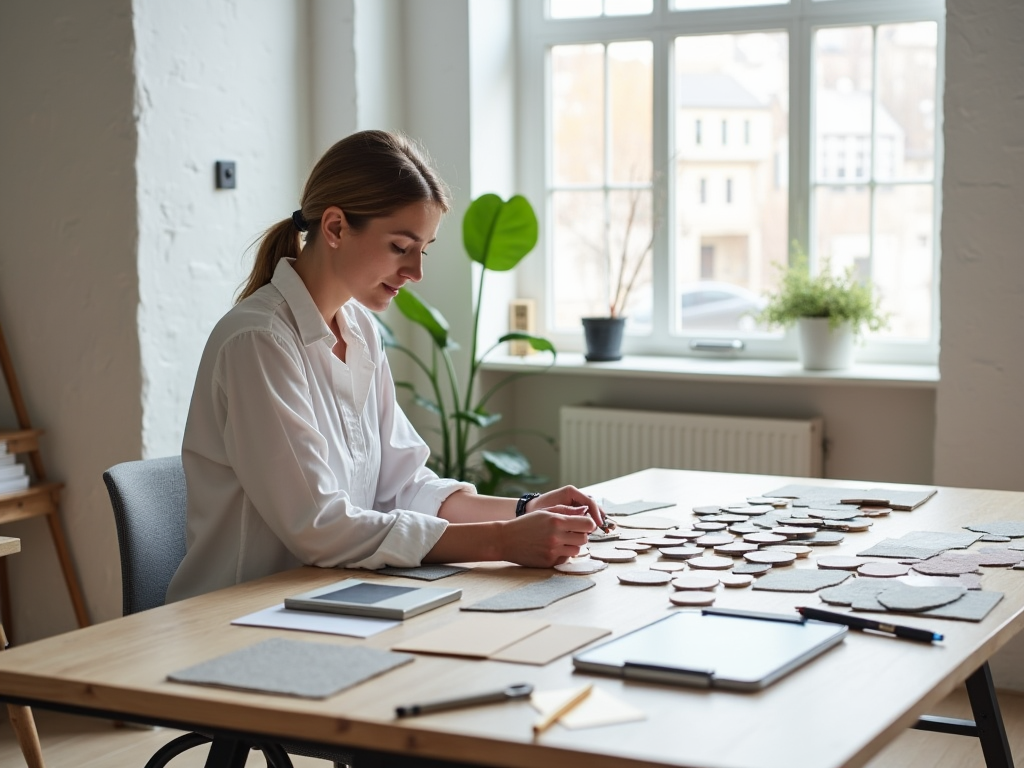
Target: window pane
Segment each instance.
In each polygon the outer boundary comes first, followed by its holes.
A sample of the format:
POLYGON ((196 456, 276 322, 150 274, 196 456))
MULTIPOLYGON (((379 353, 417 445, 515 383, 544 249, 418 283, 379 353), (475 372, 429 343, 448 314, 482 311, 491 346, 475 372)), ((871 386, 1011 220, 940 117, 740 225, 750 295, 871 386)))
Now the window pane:
POLYGON ((627 42, 608 45, 609 106, 611 154, 610 176, 612 182, 649 182, 651 177, 653 94, 652 67, 652 46, 650 42, 627 42))
POLYGON ((553 298, 556 327, 561 330, 579 331, 581 317, 596 316, 607 316, 609 288, 605 239, 605 193, 601 191, 573 192, 557 191, 552 194, 553 247, 553 298))
POLYGON ((551 102, 553 137, 553 175, 555 184, 574 183, 601 183, 603 179, 604 131, 604 45, 584 45, 554 46, 551 53, 552 82, 551 87, 551 102))
POLYGON ((785 33, 755 33, 751 34, 681 37, 676 42, 675 231, 676 235, 674 313, 679 318, 675 328, 683 332, 752 330, 751 314, 763 305, 762 293, 774 285, 778 275, 772 263, 785 263, 788 253, 788 39, 785 33), (727 297, 709 298, 716 292, 727 297))
POLYGON ((779 5, 788 4, 790 0, 672 0, 671 7, 672 10, 686 10, 727 8, 748 6, 779 5))
POLYGON ((917 185, 881 186, 876 187, 874 256, 872 260, 872 279, 881 291, 884 310, 891 313, 890 326, 885 335, 896 338, 928 339, 931 329, 933 291, 934 221, 933 190, 930 184, 917 185))
POLYGON ((831 270, 838 273, 852 266, 860 279, 867 280, 871 275, 870 229, 870 192, 867 186, 847 186, 843 187, 818 187, 814 194, 814 228, 815 244, 812 267, 815 272, 826 262, 830 265, 831 270))
POLYGON ((653 9, 653 0, 605 0, 605 14, 609 16, 626 15, 643 15, 650 14, 653 9))
POLYGON ((877 32, 879 108, 877 123, 879 152, 876 158, 876 178, 881 179, 915 179, 930 180, 934 174, 936 62, 937 26, 934 22, 880 26, 877 32))
MULTIPOLYGON (((815 108, 815 178, 819 181, 867 181, 870 163, 872 112, 872 31, 870 27, 849 27, 818 30, 815 36, 815 65, 816 79, 814 96, 815 108)), ((894 158, 895 144, 889 144, 888 149, 890 159, 894 158)), ((879 163, 887 149, 879 144, 879 163)), ((881 135, 883 122, 880 118, 879 125, 881 135)))
POLYGON ((574 18, 593 17, 601 15, 602 4, 601 0, 550 0, 549 13, 551 18, 574 18))
POLYGON ((652 245, 651 190, 630 189, 609 191, 609 247, 607 271, 610 277, 611 297, 620 315, 629 318, 630 330, 649 331, 652 317, 652 245))

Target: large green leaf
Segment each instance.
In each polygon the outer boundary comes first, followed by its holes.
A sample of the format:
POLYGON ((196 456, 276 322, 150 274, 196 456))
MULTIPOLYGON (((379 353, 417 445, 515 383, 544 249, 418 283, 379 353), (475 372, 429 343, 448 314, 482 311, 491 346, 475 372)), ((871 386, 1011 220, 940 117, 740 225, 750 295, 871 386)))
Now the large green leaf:
POLYGON ((471 259, 494 271, 507 271, 515 267, 536 245, 538 238, 538 223, 532 207, 525 197, 517 194, 505 202, 495 194, 485 194, 473 201, 467 210, 463 220, 463 234, 464 246, 471 259))
POLYGON ((404 316, 424 328, 431 336, 437 346, 443 349, 449 346, 449 325, 443 315, 435 308, 429 305, 410 289, 403 287, 395 298, 395 303, 404 316))
POLYGON ((526 341, 535 351, 550 351, 553 355, 557 354, 555 347, 549 340, 542 338, 519 332, 512 332, 501 337, 498 341, 499 344, 508 341, 526 341))
POLYGON ((530 474, 530 465, 528 460, 520 451, 510 446, 501 451, 483 451, 482 456, 486 465, 502 475, 516 477, 526 476, 530 474))
POLYGON ((476 411, 459 411, 454 414, 454 418, 471 423, 482 428, 488 427, 497 422, 502 418, 501 414, 492 414, 478 410, 476 411))

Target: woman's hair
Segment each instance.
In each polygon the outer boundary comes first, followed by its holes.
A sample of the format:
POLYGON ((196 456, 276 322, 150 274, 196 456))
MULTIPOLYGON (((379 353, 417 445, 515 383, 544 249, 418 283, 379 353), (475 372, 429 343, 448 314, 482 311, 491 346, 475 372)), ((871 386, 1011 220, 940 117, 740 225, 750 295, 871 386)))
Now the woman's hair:
POLYGON ((344 212, 348 224, 356 231, 362 230, 371 219, 387 216, 412 203, 433 202, 445 213, 449 210, 448 191, 423 151, 403 135, 377 130, 368 130, 353 134, 337 142, 318 161, 311 172, 304 189, 299 211, 267 229, 260 239, 254 266, 236 301, 241 301, 269 282, 280 259, 285 257, 296 258, 300 253, 300 226, 308 226, 306 245, 315 241, 319 229, 318 224, 325 210, 334 205, 344 212))

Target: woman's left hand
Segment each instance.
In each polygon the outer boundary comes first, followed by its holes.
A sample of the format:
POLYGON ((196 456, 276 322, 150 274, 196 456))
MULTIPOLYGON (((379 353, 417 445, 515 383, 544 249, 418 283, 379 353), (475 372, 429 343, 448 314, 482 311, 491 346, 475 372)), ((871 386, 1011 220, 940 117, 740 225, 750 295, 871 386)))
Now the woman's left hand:
POLYGON ((543 509, 549 509, 556 506, 579 507, 583 509, 580 514, 587 514, 592 518, 599 529, 604 530, 615 527, 615 523, 607 517, 601 508, 592 498, 575 487, 570 485, 544 493, 528 502, 526 506, 527 513, 543 509))

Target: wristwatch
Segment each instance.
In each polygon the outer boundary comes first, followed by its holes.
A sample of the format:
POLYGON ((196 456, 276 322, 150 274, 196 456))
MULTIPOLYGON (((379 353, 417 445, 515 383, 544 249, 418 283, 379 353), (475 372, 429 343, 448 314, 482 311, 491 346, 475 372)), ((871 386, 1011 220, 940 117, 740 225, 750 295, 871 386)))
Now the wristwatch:
POLYGON ((525 514, 527 510, 526 508, 529 501, 541 495, 540 493, 534 492, 528 493, 521 496, 517 502, 515 514, 517 518, 525 514))

